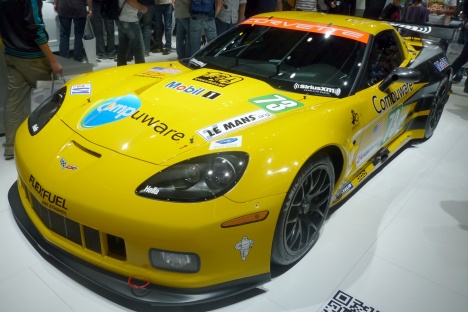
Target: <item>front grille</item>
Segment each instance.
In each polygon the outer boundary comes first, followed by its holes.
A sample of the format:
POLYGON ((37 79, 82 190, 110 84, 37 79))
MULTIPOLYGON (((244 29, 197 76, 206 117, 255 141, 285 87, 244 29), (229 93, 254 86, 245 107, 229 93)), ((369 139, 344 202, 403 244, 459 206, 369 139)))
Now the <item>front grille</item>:
POLYGON ((125 241, 121 238, 105 233, 101 233, 100 231, 72 220, 52 210, 47 208, 29 192, 24 182, 22 181, 22 185, 28 200, 32 206, 34 211, 42 222, 48 229, 72 242, 81 246, 86 249, 102 255, 111 257, 120 260, 126 260, 126 254, 125 241))

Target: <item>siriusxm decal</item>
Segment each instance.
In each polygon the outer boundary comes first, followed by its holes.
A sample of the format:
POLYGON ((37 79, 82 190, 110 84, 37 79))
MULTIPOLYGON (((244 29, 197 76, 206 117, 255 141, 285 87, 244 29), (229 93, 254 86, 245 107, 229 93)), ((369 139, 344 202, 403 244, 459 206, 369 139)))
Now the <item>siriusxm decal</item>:
POLYGON ((121 120, 133 114, 140 108, 141 104, 141 100, 136 96, 131 94, 125 96, 113 98, 106 100, 102 101, 98 101, 92 109, 81 122, 81 126, 86 128, 90 128, 100 126, 117 121, 121 120))

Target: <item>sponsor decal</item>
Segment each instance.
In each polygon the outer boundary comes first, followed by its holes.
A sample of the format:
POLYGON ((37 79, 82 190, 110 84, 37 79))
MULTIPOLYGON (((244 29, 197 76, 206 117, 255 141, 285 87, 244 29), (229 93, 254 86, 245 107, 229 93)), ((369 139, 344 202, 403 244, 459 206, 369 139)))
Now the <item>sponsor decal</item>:
POLYGON ((367 176, 367 172, 364 170, 360 172, 357 176, 358 183, 359 182, 360 182, 367 176))
POLYGON ((286 97, 282 95, 274 94, 264 96, 256 98, 250 99, 249 98, 249 102, 254 104, 264 109, 265 110, 275 114, 284 112, 289 110, 298 108, 304 106, 303 104, 292 99, 286 97))
POLYGON ((169 88, 174 90, 192 95, 198 96, 200 95, 204 98, 212 100, 220 96, 222 94, 217 92, 208 90, 207 92, 203 92, 207 90, 203 88, 198 88, 192 85, 188 86, 176 81, 173 81, 165 85, 166 88, 169 88))
POLYGON ((181 70, 176 69, 172 68, 158 67, 154 67, 147 69, 145 72, 134 75, 136 76, 152 78, 159 78, 164 77, 168 74, 172 75, 177 74, 181 72, 181 70))
POLYGON ((169 136, 172 140, 177 141, 185 137, 185 134, 178 131, 170 128, 167 124, 153 116, 151 116, 147 113, 137 110, 131 117, 131 119, 142 122, 141 123, 153 128, 155 132, 160 134, 163 136, 169 136))
POLYGON ((380 141, 374 143, 367 149, 357 154, 356 159, 356 166, 358 167, 364 162, 370 158, 381 146, 380 141))
POLYGON ((152 187, 148 185, 140 192, 147 193, 157 195, 159 192, 159 188, 155 187, 152 187))
POLYGON ((374 138, 378 138, 381 134, 383 130, 383 126, 385 122, 384 120, 383 120, 378 123, 378 124, 373 127, 372 136, 370 137, 374 138))
POLYGON ((251 248, 253 247, 254 241, 249 239, 246 236, 242 238, 242 240, 235 245, 235 249, 240 251, 240 256, 241 254, 242 261, 245 261, 249 253, 251 248))
POLYGON ((234 137, 222 139, 211 142, 210 147, 209 149, 212 150, 216 149, 229 148, 238 147, 242 146, 242 136, 236 136, 238 137, 234 137))
POLYGON ((317 86, 304 84, 295 83, 294 85, 294 89, 299 89, 303 91, 326 95, 328 96, 330 95, 334 95, 339 96, 341 93, 341 88, 334 88, 321 86, 317 86))
POLYGON ((448 59, 446 57, 442 57, 441 59, 435 62, 434 61, 434 65, 439 72, 443 71, 445 69, 450 65, 448 59))
POLYGON ((81 95, 85 94, 86 95, 90 95, 91 93, 91 84, 83 84, 79 85, 75 85, 71 86, 70 90, 70 94, 73 95, 81 95))
POLYGON ((432 30, 433 29, 429 26, 421 26, 411 25, 407 25, 396 23, 390 22, 391 25, 395 27, 401 28, 409 30, 414 31, 425 34, 429 34, 432 30))
POLYGON ((183 92, 184 93, 195 95, 199 95, 204 91, 207 89, 201 88, 197 88, 191 85, 189 86, 185 85, 180 82, 173 81, 165 85, 166 88, 168 88, 183 92))
POLYGON ((190 63, 198 66, 201 68, 207 65, 206 64, 206 63, 200 61, 194 58, 192 58, 191 60, 190 58, 190 63))
POLYGON ((270 27, 282 28, 287 29, 291 29, 299 31, 304 31, 317 33, 336 36, 342 37, 355 40, 360 42, 367 43, 369 39, 369 34, 365 32, 357 30, 353 30, 346 28, 328 24, 327 25, 318 23, 303 21, 296 21, 284 19, 272 18, 251 18, 241 23, 250 25, 254 24, 263 25, 270 27))
POLYGON ((398 132, 402 125, 401 126, 400 118, 402 110, 402 105, 399 105, 398 107, 391 111, 388 115, 385 132, 384 133, 381 144, 382 145, 386 143, 389 140, 398 132))
POLYGON ((125 96, 113 98, 106 100, 102 100, 95 103, 85 117, 81 122, 81 126, 85 128, 91 128, 107 124, 124 119, 130 116, 136 112, 141 105, 141 100, 136 96, 131 94, 125 96))
POLYGON ((33 175, 30 175, 29 182, 41 199, 42 205, 56 211, 61 214, 66 215, 66 211, 61 210, 63 209, 67 210, 66 203, 66 199, 56 195, 45 189, 41 185, 35 178, 33 175))
POLYGON ((60 162, 61 168, 61 170, 65 169, 70 170, 77 170, 78 168, 78 166, 72 165, 66 162, 67 161, 63 158, 61 158, 59 162, 60 162))
POLYGON ((209 72, 201 76, 194 78, 193 79, 193 80, 198 81, 209 84, 219 87, 223 88, 230 85, 245 80, 242 77, 222 72, 209 72))
POLYGON ((158 72, 170 74, 177 74, 181 72, 181 70, 173 68, 159 67, 153 67, 149 69, 146 71, 157 72, 158 72))
POLYGON ((242 129, 257 123, 273 117, 273 115, 266 111, 262 110, 259 110, 237 116, 229 119, 210 126, 204 128, 196 131, 198 134, 208 141, 224 135, 231 132, 242 129))
POLYGON ((354 130, 359 124, 359 114, 357 113, 353 110, 351 110, 351 121, 353 126, 352 129, 354 130))
POLYGON ((221 95, 222 94, 217 92, 211 91, 209 91, 202 95, 203 98, 207 98, 208 99, 213 100, 221 95))
POLYGON ((389 109, 392 109, 394 105, 413 90, 413 83, 405 83, 397 89, 388 94, 382 98, 375 95, 372 97, 372 101, 375 111, 379 114, 389 109))
POLYGON ((338 198, 342 197, 343 195, 349 191, 354 187, 352 183, 350 182, 347 184, 338 192, 337 197, 338 198))

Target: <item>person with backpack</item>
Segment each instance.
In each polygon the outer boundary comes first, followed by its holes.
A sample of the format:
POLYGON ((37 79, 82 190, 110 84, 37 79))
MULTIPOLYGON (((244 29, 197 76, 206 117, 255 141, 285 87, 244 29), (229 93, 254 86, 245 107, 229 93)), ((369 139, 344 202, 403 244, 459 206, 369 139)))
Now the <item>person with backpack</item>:
POLYGON ((195 54, 199 50, 201 45, 202 32, 204 30, 207 42, 211 41, 217 36, 215 20, 217 14, 215 14, 221 10, 222 0, 191 0, 190 7, 190 33, 191 55, 195 54))
POLYGON ((129 50, 133 53, 135 60, 135 64, 141 63, 145 63, 144 48, 143 36, 140 24, 138 13, 146 13, 149 9, 136 0, 119 0, 119 6, 121 10, 120 14, 116 22, 118 29, 118 39, 119 41, 117 53, 117 66, 127 65, 127 54, 129 50))

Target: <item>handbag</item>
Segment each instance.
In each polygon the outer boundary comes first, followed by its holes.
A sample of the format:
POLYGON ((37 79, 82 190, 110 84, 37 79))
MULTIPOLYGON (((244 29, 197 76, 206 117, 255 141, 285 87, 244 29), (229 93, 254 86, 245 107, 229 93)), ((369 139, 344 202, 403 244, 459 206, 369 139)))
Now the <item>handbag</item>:
POLYGON ((58 81, 54 79, 53 73, 51 76, 51 80, 38 80, 36 83, 36 87, 31 89, 31 112, 33 111, 44 101, 56 91, 60 89, 66 82, 65 78, 63 74, 58 77, 58 81))
POLYGON ((96 67, 98 62, 96 56, 96 40, 92 26, 92 25, 89 18, 87 18, 86 21, 85 29, 84 34, 82 39, 83 45, 87 59, 88 63, 93 64, 94 67, 96 67))

